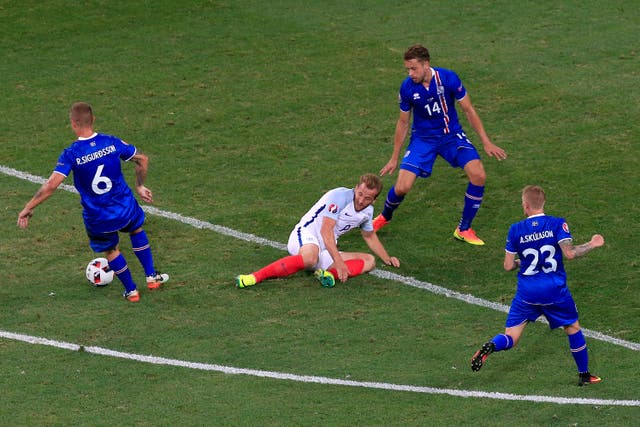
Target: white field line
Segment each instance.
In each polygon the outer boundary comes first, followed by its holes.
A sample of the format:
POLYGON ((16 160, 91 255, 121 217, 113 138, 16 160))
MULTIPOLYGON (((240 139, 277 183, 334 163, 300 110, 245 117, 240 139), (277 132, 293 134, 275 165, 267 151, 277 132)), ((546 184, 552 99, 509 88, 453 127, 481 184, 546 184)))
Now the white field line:
MULTIPOLYGON (((527 401, 545 403, 640 407, 640 400, 594 399, 557 397, 532 395, 519 395, 507 393, 446 389, 374 382, 363 382, 314 376, 307 376, 284 373, 229 367, 221 365, 192 362, 153 356, 132 354, 96 347, 63 342, 0 330, 0 337, 34 344, 45 345, 73 351, 79 351, 161 365, 175 366, 231 374, 248 375, 267 378, 312 383, 430 394, 441 394, 467 398, 471 397, 513 401, 527 401)), ((430 292, 499 311, 508 312, 508 306, 480 299, 412 278, 381 270, 375 270, 370 273, 384 279, 393 280, 403 284, 430 291, 430 292)), ((145 211, 151 214, 175 220, 200 229, 208 229, 232 237, 282 250, 286 250, 286 245, 204 221, 161 210, 150 206, 144 206, 145 211)), ((585 334, 600 340, 639 351, 640 344, 617 339, 600 333, 583 329, 585 334)), ((41 185, 46 179, 0 165, 0 172, 41 185)), ((73 186, 62 184, 60 188, 73 193, 78 193, 73 186)))
MULTIPOLYGON (((378 277, 421 289, 450 298, 457 299, 467 303, 507 313, 510 306, 485 300, 468 294, 464 294, 436 285, 418 280, 412 277, 403 276, 389 271, 377 269, 369 273, 378 277)), ((240 232, 236 230, 172 212, 162 210, 151 206, 146 205, 142 208, 149 214, 174 220, 199 229, 206 229, 238 239, 286 251, 286 245, 247 233, 240 232)), ((640 351, 640 343, 627 341, 583 328, 583 335, 633 350, 640 351)), ((35 183, 41 184, 45 182, 44 178, 0 165, 1 173, 35 183)), ((71 185, 62 184, 59 188, 77 194, 77 190, 71 185)), ((538 322, 547 323, 543 318, 538 322)))
POLYGON ((522 395, 507 393, 449 389, 376 382, 346 380, 316 376, 299 375, 269 371, 238 368, 221 365, 185 361, 147 355, 143 355, 121 352, 100 347, 86 346, 9 332, 0 330, 0 337, 31 344, 44 345, 72 351, 77 351, 159 365, 173 366, 206 371, 213 371, 233 375, 246 375, 272 379, 340 386, 357 387, 373 389, 440 395, 446 395, 465 398, 485 398, 509 401, 525 401, 543 403, 583 405, 640 407, 640 400, 599 399, 591 398, 543 396, 537 395, 522 395))

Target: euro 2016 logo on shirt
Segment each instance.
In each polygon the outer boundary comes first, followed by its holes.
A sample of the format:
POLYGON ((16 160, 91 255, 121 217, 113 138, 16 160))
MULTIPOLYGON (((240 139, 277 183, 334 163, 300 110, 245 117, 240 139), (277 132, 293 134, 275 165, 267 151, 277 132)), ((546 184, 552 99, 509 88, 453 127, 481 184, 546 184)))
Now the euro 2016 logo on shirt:
POLYGON ((563 230, 568 233, 569 233, 569 228, 567 223, 565 221, 562 226, 563 230))
POLYGON ((335 204, 330 204, 328 208, 328 211, 333 214, 335 214, 338 210, 338 206, 335 204))

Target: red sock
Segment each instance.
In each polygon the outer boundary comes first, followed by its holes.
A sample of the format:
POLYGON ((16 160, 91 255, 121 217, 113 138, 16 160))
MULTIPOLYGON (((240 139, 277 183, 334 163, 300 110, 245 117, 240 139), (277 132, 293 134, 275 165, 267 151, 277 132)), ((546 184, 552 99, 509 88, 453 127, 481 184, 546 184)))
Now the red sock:
MULTIPOLYGON (((351 259, 346 261, 345 262, 349 271, 349 277, 354 277, 361 274, 364 268, 365 263, 363 259, 351 259)), ((337 270, 334 268, 327 270, 331 273, 337 278, 337 270)))
POLYGON ((274 278, 285 277, 295 273, 303 269, 304 265, 302 255, 295 255, 284 257, 272 263, 253 273, 257 283, 270 278, 274 278))

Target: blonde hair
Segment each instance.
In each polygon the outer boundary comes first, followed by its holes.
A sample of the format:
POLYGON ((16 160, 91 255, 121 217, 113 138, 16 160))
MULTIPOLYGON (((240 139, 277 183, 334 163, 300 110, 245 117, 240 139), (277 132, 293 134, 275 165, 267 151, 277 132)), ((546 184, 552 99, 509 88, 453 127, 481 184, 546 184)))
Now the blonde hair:
POLYGON ((378 194, 379 195, 382 190, 383 186, 382 181, 379 176, 371 173, 368 173, 361 176, 359 182, 361 184, 365 184, 366 188, 376 190, 376 198, 378 194))
POLYGON ((546 196, 544 191, 541 186, 533 185, 529 185, 524 187, 522 191, 522 197, 525 202, 527 202, 532 209, 539 210, 543 209, 546 200, 546 196))
POLYGON ((91 105, 87 103, 83 102, 76 102, 71 106, 69 114, 70 115, 70 119, 82 127, 89 127, 93 125, 95 118, 93 114, 91 105))

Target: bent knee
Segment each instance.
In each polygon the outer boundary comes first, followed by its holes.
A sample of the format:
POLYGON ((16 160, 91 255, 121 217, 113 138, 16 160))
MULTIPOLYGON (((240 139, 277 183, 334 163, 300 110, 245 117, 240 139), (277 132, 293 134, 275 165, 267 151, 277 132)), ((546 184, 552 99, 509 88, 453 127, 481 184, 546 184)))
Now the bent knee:
POLYGON ((464 169, 469 180, 473 184, 479 186, 484 186, 486 182, 486 173, 483 166, 481 161, 477 160, 473 160, 466 165, 464 169))
POLYGON ((364 261, 363 272, 367 272, 371 271, 375 268, 376 264, 376 259, 373 255, 369 254, 366 254, 363 258, 364 261))
POLYGON ((468 176, 469 181, 474 185, 479 186, 484 186, 486 183, 486 173, 482 170, 477 172, 467 174, 468 176))
POLYGON ((317 247, 313 245, 306 245, 301 248, 298 254, 302 256, 303 263, 306 270, 313 269, 319 261, 319 252, 317 247))
POLYGON ((405 196, 410 190, 412 186, 410 185, 404 185, 400 183, 398 183, 394 185, 394 193, 399 197, 405 196))
POLYGON ((303 256, 304 269, 308 270, 312 269, 318 264, 319 260, 320 259, 316 256, 306 256, 308 257, 303 256))

